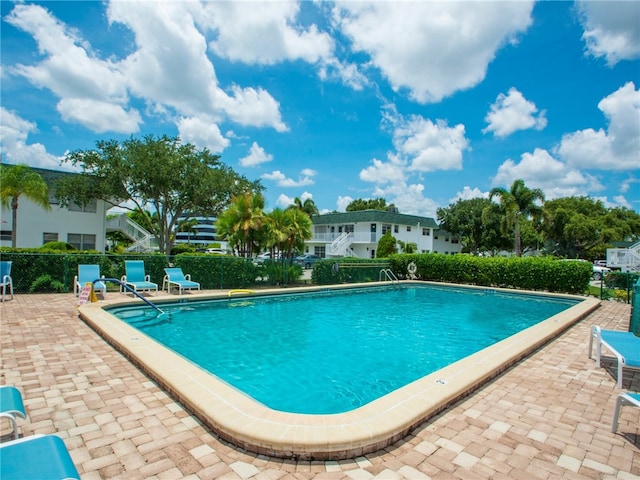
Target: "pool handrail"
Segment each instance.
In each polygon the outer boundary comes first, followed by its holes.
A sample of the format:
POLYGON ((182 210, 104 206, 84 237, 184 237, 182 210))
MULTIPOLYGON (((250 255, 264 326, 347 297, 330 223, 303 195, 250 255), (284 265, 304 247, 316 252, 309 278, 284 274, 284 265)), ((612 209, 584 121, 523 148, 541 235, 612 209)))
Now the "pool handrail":
POLYGON ((131 293, 142 300, 150 306, 162 314, 166 313, 160 309, 160 308, 144 297, 135 290, 125 283, 118 279, 112 278, 100 278, 102 279, 97 279, 92 282, 94 284, 97 282, 112 282, 118 284, 122 288, 131 293))

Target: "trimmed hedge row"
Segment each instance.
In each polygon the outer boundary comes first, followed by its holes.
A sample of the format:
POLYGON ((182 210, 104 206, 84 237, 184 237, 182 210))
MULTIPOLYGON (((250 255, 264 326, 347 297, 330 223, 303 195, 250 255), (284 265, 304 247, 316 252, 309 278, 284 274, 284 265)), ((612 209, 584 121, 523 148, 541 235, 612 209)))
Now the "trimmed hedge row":
POLYGON ((410 278, 408 267, 412 262, 416 265, 415 277, 422 280, 440 282, 555 292, 572 293, 582 293, 587 290, 592 273, 592 266, 585 262, 565 262, 546 257, 505 258, 501 257, 477 257, 463 254, 455 255, 433 254, 400 254, 391 256, 387 259, 359 259, 345 258, 337 260, 324 260, 316 263, 312 275, 313 283, 321 285, 337 283, 370 282, 379 280, 381 269, 388 268, 400 279, 410 278))

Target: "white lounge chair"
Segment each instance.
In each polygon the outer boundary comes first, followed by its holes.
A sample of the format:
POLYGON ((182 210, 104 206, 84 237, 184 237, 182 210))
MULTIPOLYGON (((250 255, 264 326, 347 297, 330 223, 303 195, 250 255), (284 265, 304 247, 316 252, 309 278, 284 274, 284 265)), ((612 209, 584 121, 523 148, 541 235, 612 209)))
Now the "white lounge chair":
MULTIPOLYGON (((131 261, 125 261, 125 267, 126 273, 120 280, 137 292, 146 290, 150 292, 153 290, 158 291, 158 285, 150 281, 150 276, 145 274, 145 269, 144 262, 140 260, 135 260, 131 261)), ((121 286, 121 293, 124 290, 121 286)))
POLYGON ((95 280, 104 279, 104 275, 100 275, 100 269, 99 265, 87 264, 78 265, 78 273, 74 278, 74 294, 78 296, 85 284, 90 282, 93 283, 94 292, 101 292, 104 299, 106 295, 106 284, 102 281, 94 282, 95 280))
POLYGON ((640 407, 640 393, 622 393, 618 395, 615 406, 614 411, 612 423, 611 430, 614 434, 617 430, 619 417, 621 406, 631 406, 640 407))
POLYGON ((184 274, 181 268, 178 267, 164 268, 166 274, 163 280, 162 290, 166 288, 168 293, 170 293, 171 286, 174 285, 179 288, 179 294, 181 295, 183 290, 190 290, 195 289, 200 290, 200 283, 192 281, 191 280, 190 274, 184 274))
POLYGON ((8 385, 2 385, 0 388, 0 418, 7 418, 12 425, 12 435, 14 439, 18 438, 17 416, 23 419, 26 419, 26 411, 23 402, 22 396, 20 392, 16 387, 8 385))
POLYGON ((6 294, 8 288, 12 299, 14 298, 13 291, 13 286, 11 274, 11 269, 12 261, 2 261, 0 264, 0 287, 2 290, 2 302, 4 302, 6 294))
POLYGON ((596 350, 596 367, 601 367, 602 347, 603 346, 616 356, 617 363, 617 387, 622 389, 623 373, 624 368, 640 369, 640 337, 635 336, 633 332, 629 332, 610 330, 604 330, 597 326, 594 326, 591 332, 589 344, 589 358, 592 358, 594 343, 596 350))

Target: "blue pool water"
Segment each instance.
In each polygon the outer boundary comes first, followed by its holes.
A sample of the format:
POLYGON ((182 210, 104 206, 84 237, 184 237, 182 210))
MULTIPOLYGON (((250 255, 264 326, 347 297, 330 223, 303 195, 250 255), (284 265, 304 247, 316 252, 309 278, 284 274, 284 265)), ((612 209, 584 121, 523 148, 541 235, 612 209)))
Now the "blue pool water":
POLYGON ((327 414, 352 410, 520 331, 576 304, 575 300, 500 293, 490 291, 428 286, 398 286, 391 288, 348 289, 333 291, 163 305, 164 315, 159 316, 149 307, 120 307, 108 311, 272 409, 296 413, 327 414))

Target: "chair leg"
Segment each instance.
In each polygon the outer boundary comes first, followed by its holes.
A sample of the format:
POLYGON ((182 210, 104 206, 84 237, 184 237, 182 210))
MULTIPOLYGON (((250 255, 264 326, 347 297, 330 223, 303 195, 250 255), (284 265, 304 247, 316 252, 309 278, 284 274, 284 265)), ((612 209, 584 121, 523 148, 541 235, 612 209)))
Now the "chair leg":
POLYGON ((15 416, 9 413, 0 413, 0 418, 7 418, 10 422, 12 425, 12 438, 17 440, 18 436, 18 429, 17 422, 15 416))

